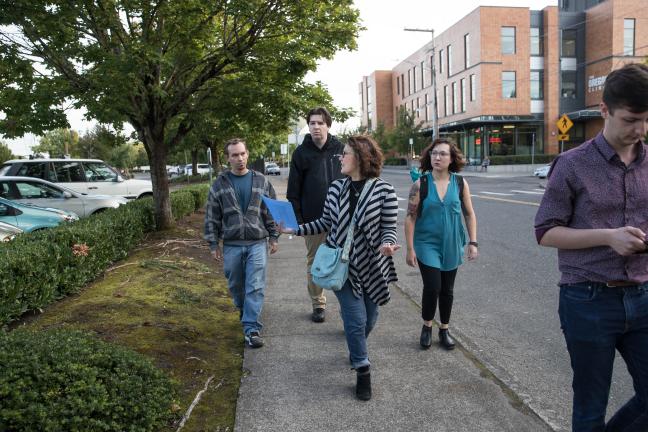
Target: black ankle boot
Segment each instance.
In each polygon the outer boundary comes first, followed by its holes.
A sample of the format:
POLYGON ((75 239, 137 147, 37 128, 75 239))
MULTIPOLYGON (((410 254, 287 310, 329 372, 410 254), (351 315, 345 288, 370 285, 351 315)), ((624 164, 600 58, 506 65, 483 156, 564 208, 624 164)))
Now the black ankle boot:
POLYGON ((420 338, 420 345, 425 349, 431 348, 430 347, 432 343, 432 328, 427 326, 424 324, 422 327, 420 338))
POLYGON ((367 401, 371 399, 371 383, 369 366, 365 366, 357 369, 357 374, 356 397, 360 400, 367 401))
POLYGON ((441 346, 443 346, 446 350, 450 350, 454 349, 455 345, 455 343, 453 339, 450 335, 448 329, 440 329, 439 332, 439 338, 441 346))

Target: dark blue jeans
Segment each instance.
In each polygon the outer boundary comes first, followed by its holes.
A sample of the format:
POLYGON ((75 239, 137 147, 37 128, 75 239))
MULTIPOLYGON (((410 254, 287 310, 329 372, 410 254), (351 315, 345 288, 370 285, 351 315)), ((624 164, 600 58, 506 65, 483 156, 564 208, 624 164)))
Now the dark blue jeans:
POLYGON ((350 280, 347 280, 342 289, 334 292, 340 305, 347 344, 349 351, 351 364, 354 369, 371 365, 368 358, 367 339, 371 331, 375 325, 379 314, 378 305, 372 302, 368 295, 364 295, 358 298, 353 293, 350 280))
POLYGON ((648 431, 648 284, 629 287, 606 287, 604 283, 585 283, 561 285, 559 308, 561 326, 565 337, 573 371, 573 399, 572 432, 631 432, 648 431), (616 348, 625 360, 636 394, 606 424, 605 420, 616 348))

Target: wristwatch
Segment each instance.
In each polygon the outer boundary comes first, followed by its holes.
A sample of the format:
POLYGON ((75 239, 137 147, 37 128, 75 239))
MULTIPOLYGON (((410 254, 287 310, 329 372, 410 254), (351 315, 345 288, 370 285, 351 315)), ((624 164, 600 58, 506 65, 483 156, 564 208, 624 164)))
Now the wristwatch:
POLYGON ((473 241, 471 241, 467 244, 469 245, 473 245, 472 246, 478 247, 478 243, 473 241))

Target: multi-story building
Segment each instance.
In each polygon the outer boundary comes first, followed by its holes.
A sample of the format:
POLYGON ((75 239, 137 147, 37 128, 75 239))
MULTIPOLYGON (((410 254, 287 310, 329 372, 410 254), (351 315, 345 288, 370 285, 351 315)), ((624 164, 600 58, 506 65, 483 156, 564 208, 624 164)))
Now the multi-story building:
MULTIPOLYGON (((448 29, 394 67, 391 73, 391 91, 378 84, 377 78, 366 77, 361 84, 363 117, 372 120, 362 123, 371 129, 381 121, 388 127, 393 124, 399 109, 403 108, 421 124, 423 132, 431 135, 434 91, 431 84, 433 69, 435 74, 439 134, 451 136, 471 159, 480 159, 486 155, 502 155, 553 154, 576 145, 597 133, 603 127, 598 106, 606 74, 628 62, 644 61, 648 53, 648 0, 561 0, 559 6, 550 6, 538 12, 524 7, 478 7, 448 29), (564 113, 575 123, 568 133, 568 141, 559 141, 560 134, 556 123, 564 113), (382 117, 375 106, 391 104, 391 113, 382 117), (363 97, 370 92, 371 98, 363 97)), ((385 70, 373 74, 381 73, 381 80, 387 80, 385 70)))

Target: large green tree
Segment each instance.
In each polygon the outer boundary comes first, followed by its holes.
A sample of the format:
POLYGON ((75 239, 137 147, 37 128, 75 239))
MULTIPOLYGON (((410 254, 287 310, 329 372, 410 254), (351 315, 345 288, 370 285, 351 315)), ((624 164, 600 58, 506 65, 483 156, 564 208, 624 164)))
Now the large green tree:
POLYGON ((56 157, 60 158, 67 154, 75 157, 79 156, 78 148, 79 138, 78 132, 74 130, 66 128, 58 128, 47 132, 42 136, 38 144, 31 149, 33 153, 41 154, 42 153, 48 153, 50 157, 54 158, 56 157))
MULTIPOLYGON (((158 229, 172 225, 166 167, 167 156, 195 127, 208 105, 219 98, 226 78, 234 80, 256 75, 256 79, 272 87, 276 81, 266 78, 280 75, 285 78, 278 89, 284 95, 294 95, 302 88, 304 75, 315 68, 319 59, 330 58, 340 49, 354 49, 358 30, 358 12, 353 8, 352 0, 110 0, 106 1, 88 0, 0 0, 0 111, 0 132, 8 136, 17 136, 67 125, 65 110, 69 105, 86 108, 89 117, 119 127, 124 121, 131 124, 145 148, 150 161, 158 229)), ((289 106, 288 100, 278 106, 289 106)))

